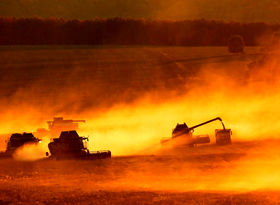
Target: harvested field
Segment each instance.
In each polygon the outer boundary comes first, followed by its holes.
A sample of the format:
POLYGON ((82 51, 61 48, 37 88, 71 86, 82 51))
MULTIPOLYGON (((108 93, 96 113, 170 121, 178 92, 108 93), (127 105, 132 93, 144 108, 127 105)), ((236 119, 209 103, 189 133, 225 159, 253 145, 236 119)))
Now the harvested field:
POLYGON ((259 48, 247 48, 244 54, 230 55, 225 47, 84 47, 39 47, 0 47, 1 74, 0 79, 1 127, 0 150, 5 150, 7 138, 11 132, 35 131, 40 127, 46 127, 45 122, 58 115, 76 119, 86 119, 86 124, 81 126, 79 132, 90 137, 88 146, 91 150, 110 149, 113 155, 112 159, 91 161, 78 161, 70 160, 60 161, 44 159, 44 155, 47 148, 45 141, 38 151, 32 148, 23 150, 17 160, 7 159, 0 159, 0 204, 183 204, 276 204, 280 202, 279 185, 279 124, 277 120, 280 116, 277 109, 279 100, 277 81, 266 82, 267 77, 261 78, 258 69, 249 69, 248 64, 260 57, 259 48), (184 121, 190 125, 194 125, 215 116, 222 117, 227 127, 233 130, 233 145, 221 147, 216 145, 213 131, 221 124, 214 124, 195 132, 195 134, 210 134, 211 144, 192 148, 164 148, 159 142, 162 137, 169 137, 176 123, 184 121), (29 159, 28 155, 38 154, 37 160, 29 159))

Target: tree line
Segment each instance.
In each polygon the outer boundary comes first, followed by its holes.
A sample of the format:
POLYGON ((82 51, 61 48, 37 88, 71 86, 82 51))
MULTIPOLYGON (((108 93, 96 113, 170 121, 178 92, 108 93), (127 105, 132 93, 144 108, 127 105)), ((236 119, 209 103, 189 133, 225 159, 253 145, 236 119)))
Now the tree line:
POLYGON ((165 20, 153 20, 118 18, 105 19, 83 20, 44 19, 38 18, 0 18, 0 45, 167 45, 190 46, 226 46, 229 38, 233 34, 242 36, 246 46, 253 46, 257 45, 262 37, 270 33, 280 30, 280 24, 252 23, 243 23, 218 21, 201 19, 197 20, 171 21, 165 20))

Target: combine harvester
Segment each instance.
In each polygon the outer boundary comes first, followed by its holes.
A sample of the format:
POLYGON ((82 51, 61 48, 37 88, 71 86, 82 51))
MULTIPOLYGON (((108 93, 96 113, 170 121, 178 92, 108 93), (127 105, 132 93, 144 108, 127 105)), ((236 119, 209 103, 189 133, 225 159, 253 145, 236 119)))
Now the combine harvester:
POLYGON ((21 134, 17 133, 12 134, 10 138, 7 143, 6 150, 7 151, 1 152, 0 153, 0 158, 12 158, 15 151, 17 149, 21 147, 26 144, 36 144, 40 142, 42 138, 47 137, 47 136, 51 138, 58 137, 61 132, 61 131, 68 130, 78 130, 79 128, 79 123, 85 123, 85 120, 79 120, 65 119, 62 117, 54 117, 53 120, 47 121, 48 127, 48 129, 42 128, 37 129, 37 131, 32 133, 25 133, 21 134), (36 137, 33 136, 35 135, 36 137))
POLYGON ((183 139, 185 145, 189 147, 194 147, 198 145, 199 144, 205 144, 210 143, 210 139, 209 135, 202 135, 193 136, 194 129, 212 122, 219 120, 221 123, 223 127, 223 129, 217 129, 215 130, 216 144, 219 145, 226 145, 231 144, 231 137, 232 133, 231 129, 226 129, 220 117, 216 117, 218 118, 215 118, 192 127, 188 127, 185 123, 181 124, 177 124, 175 128, 173 129, 172 133, 172 137, 167 139, 163 139, 161 140, 161 144, 163 145, 176 139, 183 139))
POLYGON ((32 133, 25 133, 21 134, 19 133, 15 133, 13 134, 12 134, 7 144, 7 147, 5 152, 1 152, 0 154, 0 158, 12 158, 13 156, 13 155, 18 148, 22 147, 27 144, 38 144, 41 140, 37 138, 36 139, 32 133))
MULTIPOLYGON (((78 123, 86 121, 84 120, 65 120, 61 117, 53 119, 55 120, 51 121, 47 121, 48 125, 48 130, 42 128, 37 130, 34 134, 39 135, 43 137, 50 136, 52 141, 48 144, 49 152, 45 153, 48 157, 50 152, 51 156, 48 158, 53 159, 90 159, 88 160, 94 159, 111 158, 111 151, 101 151, 91 152, 87 149, 85 141, 88 141, 88 138, 84 137, 80 137, 75 129, 78 129, 78 123), (60 134, 59 138, 55 138, 60 134)), ((7 144, 6 152, 0 152, 0 159, 8 158, 12 158, 16 150, 26 144, 38 144, 41 140, 37 138, 31 133, 25 133, 21 134, 17 133, 11 134, 11 136, 7 144)))
POLYGON ((34 133, 36 137, 37 136, 42 137, 49 136, 53 138, 58 137, 61 132, 67 130, 78 130, 79 128, 79 123, 84 123, 87 121, 83 120, 79 120, 65 119, 62 117, 54 117, 53 120, 47 121, 48 127, 48 129, 42 128, 36 129, 38 130, 34 133))
MULTIPOLYGON (((84 137, 80 137, 78 134, 75 130, 70 130, 72 131, 62 131, 59 138, 54 138, 53 141, 48 144, 48 146, 50 153, 51 154, 49 158, 52 159, 60 160, 71 159, 79 159, 86 160, 97 159, 110 158, 111 156, 111 151, 107 150, 105 151, 101 151, 91 152, 87 149, 85 143, 86 145, 85 140, 88 141, 88 138, 84 137)), ((46 155, 49 156, 49 154, 47 151, 46 155)))

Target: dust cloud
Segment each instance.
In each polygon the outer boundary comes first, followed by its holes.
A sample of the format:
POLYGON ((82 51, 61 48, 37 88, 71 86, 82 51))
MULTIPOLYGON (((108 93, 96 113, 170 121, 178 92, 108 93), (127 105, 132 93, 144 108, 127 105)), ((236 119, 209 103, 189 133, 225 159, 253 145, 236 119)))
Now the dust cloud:
POLYGON ((15 160, 22 161, 34 161, 45 158, 46 156, 46 152, 49 152, 48 148, 48 144, 50 141, 51 140, 47 137, 45 137, 37 144, 26 144, 23 146, 17 149, 13 155, 13 157, 15 160))
MULTIPOLYGON (((280 113, 278 108, 280 101, 278 73, 278 54, 274 52, 266 55, 267 61, 252 68, 248 68, 247 73, 239 76, 233 76, 233 71, 241 69, 233 67, 219 68, 211 66, 206 66, 198 73, 199 83, 191 88, 183 95, 170 98, 166 97, 162 97, 161 102, 152 102, 152 96, 148 94, 133 104, 118 105, 107 111, 97 118, 89 116, 94 115, 89 112, 86 126, 82 129, 82 133, 87 134, 94 137, 94 142, 96 147, 101 148, 109 147, 117 155, 135 154, 140 152, 147 147, 155 145, 164 137, 170 137, 172 130, 178 122, 185 122, 190 126, 200 123, 218 116, 222 118, 227 128, 231 128, 234 134, 232 140, 257 140, 273 138, 279 138, 280 130, 279 132, 280 122, 279 121, 280 113)), ((194 134, 212 134, 211 141, 214 141, 213 135, 216 128, 222 128, 218 122, 196 129, 194 134)))
MULTIPOLYGON (((276 49, 263 55, 260 60, 243 70, 237 67, 211 64, 201 67, 194 77, 196 81, 177 85, 183 92, 175 92, 168 90, 141 92, 137 99, 130 102, 116 103, 109 107, 95 109, 91 107, 69 115, 65 112, 54 112, 54 108, 41 110, 37 107, 27 106, 19 109, 15 107, 1 117, 6 116, 7 121, 2 123, 7 125, 1 132, 6 133, 12 131, 15 124, 19 130, 34 129, 43 126, 47 115, 49 120, 54 115, 63 115, 67 118, 86 119, 86 124, 80 126, 80 134, 84 136, 90 136, 88 146, 90 150, 97 150, 110 149, 114 157, 111 161, 104 165, 105 172, 109 177, 108 181, 102 181, 101 188, 112 189, 141 189, 186 191, 191 190, 238 190, 279 189, 280 179, 277 173, 279 166, 279 143, 280 113, 278 107, 280 102, 279 65, 279 54, 276 49), (226 127, 233 130, 233 145, 224 147, 204 146, 192 151, 180 150, 173 157, 169 155, 172 151, 166 150, 166 156, 162 155, 160 141, 164 137, 170 137, 172 129, 179 122, 185 122, 190 126, 194 125, 218 116, 222 118, 226 127), (124 157, 128 155, 146 155, 133 158, 124 157), (158 154, 149 158, 144 156, 158 154), (16 114, 19 119, 13 119, 16 114)), ((26 146, 16 152, 15 158, 21 160, 36 160, 30 155, 42 156, 47 147, 47 141, 43 140, 42 147, 26 146)), ((216 128, 221 128, 220 124, 216 122, 195 130, 195 134, 210 134, 212 145, 215 140, 213 135, 216 128)), ((83 185, 84 189, 95 187, 97 182, 91 182, 86 185, 83 185)), ((76 98, 75 94, 71 93, 66 99, 76 98)), ((71 182, 61 180, 71 187, 71 182)), ((241 56, 246 54, 237 54, 241 56)))
MULTIPOLYGON (((157 146, 161 138, 170 137, 172 130, 177 123, 185 122, 190 126, 200 123, 218 116, 222 118, 227 128, 231 128, 234 134, 233 140, 248 140, 270 138, 278 138, 280 122, 277 121, 279 117, 278 106, 280 102, 278 76, 278 53, 274 52, 266 55, 266 62, 251 68, 239 68, 229 64, 229 66, 214 64, 204 65, 191 77, 197 81, 189 80, 182 84, 181 80, 176 87, 176 81, 171 89, 161 88, 154 90, 149 89, 145 92, 136 90, 124 89, 114 92, 123 92, 118 101, 108 106, 106 99, 111 102, 110 97, 102 98, 98 107, 93 104, 87 105, 87 101, 94 102, 96 96, 90 97, 90 91, 81 102, 76 100, 81 98, 78 88, 94 88, 87 79, 78 79, 81 67, 75 68, 71 74, 65 76, 66 88, 57 84, 58 96, 38 96, 36 106, 33 101, 29 104, 28 98, 34 94, 38 89, 43 88, 40 81, 35 81, 29 90, 18 90, 15 95, 11 97, 11 102, 22 95, 23 101, 10 106, 3 103, 6 108, 1 117, 1 133, 5 133, 31 131, 35 132, 38 127, 46 127, 45 121, 51 119, 55 116, 61 116, 74 119, 85 119, 88 123, 81 125, 80 134, 86 136, 90 136, 89 148, 93 150, 102 149, 110 149, 116 155, 138 154, 147 148, 157 146), (71 89, 73 78, 80 81, 75 83, 71 89), (129 95, 133 95, 134 100, 127 101, 129 95), (104 101, 105 106, 101 107, 104 101), (80 83, 79 87, 75 86, 80 83), (72 107, 67 104, 71 103, 72 107)), ((197 129, 194 134, 210 134, 213 142, 214 130, 222 126, 217 122, 197 129)))

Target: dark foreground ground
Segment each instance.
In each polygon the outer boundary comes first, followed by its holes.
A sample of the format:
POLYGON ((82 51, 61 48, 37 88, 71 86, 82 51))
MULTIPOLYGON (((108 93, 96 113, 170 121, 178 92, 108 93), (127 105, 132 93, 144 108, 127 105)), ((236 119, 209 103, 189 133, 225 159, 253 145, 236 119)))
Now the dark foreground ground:
POLYGON ((109 204, 165 204, 169 205, 176 204, 215 204, 219 205, 240 204, 279 204, 280 200, 279 192, 253 192, 237 194, 233 193, 203 192, 182 192, 184 193, 165 192, 132 191, 93 191, 89 193, 81 193, 79 190, 67 192, 59 191, 53 192, 48 189, 41 187, 30 189, 18 189, 9 187, 8 189, 1 187, 0 200, 0 204, 96 204, 100 205, 109 204))
POLYGON ((279 162, 265 157, 263 161, 255 147, 265 143, 270 147, 279 141, 272 140, 267 142, 235 142, 232 146, 218 147, 214 145, 201 147, 190 150, 183 150, 174 152, 170 151, 171 155, 158 154, 160 155, 115 157, 106 160, 84 161, 67 160, 63 161, 55 161, 45 159, 31 162, 17 161, 10 159, 0 160, 0 204, 128 204, 276 204, 280 203, 280 193, 278 188, 272 184, 279 182, 278 172, 279 162), (268 176, 274 177, 272 182, 268 176))

